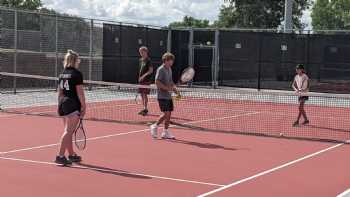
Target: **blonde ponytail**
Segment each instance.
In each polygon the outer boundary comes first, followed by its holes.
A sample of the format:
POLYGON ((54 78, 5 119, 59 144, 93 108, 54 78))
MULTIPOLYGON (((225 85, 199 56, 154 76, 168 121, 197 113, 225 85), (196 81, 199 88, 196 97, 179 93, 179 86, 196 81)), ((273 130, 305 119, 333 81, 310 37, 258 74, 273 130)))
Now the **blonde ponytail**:
POLYGON ((63 64, 64 68, 68 68, 71 67, 75 68, 79 57, 79 54, 72 50, 68 50, 64 58, 64 60, 63 64))

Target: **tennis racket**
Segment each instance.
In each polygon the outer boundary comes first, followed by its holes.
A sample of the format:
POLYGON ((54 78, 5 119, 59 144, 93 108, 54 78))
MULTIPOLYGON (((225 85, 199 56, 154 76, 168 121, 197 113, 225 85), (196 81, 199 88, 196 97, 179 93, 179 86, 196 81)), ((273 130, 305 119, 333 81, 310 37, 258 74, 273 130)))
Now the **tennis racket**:
MULTIPOLYGON (((195 71, 193 67, 191 66, 190 66, 184 70, 183 71, 180 77, 180 81, 179 79, 180 84, 185 84, 193 80, 193 79, 195 75, 195 71)), ((176 94, 175 99, 176 100, 180 100, 182 97, 180 92, 178 91, 174 93, 176 94)))
POLYGON ((83 120, 82 117, 79 121, 79 123, 75 131, 74 132, 74 141, 77 148, 77 149, 82 150, 84 150, 86 147, 86 135, 85 130, 83 126, 83 120))
POLYGON ((180 77, 180 84, 184 84, 189 82, 193 79, 195 75, 195 71, 193 67, 191 66, 190 66, 184 70, 183 71, 180 77))

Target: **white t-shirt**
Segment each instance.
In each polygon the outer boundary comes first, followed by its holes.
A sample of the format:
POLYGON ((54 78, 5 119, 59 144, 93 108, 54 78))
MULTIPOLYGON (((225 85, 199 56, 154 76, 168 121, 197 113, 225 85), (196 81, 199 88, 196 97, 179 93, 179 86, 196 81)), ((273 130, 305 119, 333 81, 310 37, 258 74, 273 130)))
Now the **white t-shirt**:
POLYGON ((307 75, 303 73, 302 75, 298 75, 298 74, 296 75, 294 80, 296 84, 297 88, 299 91, 308 92, 309 86, 308 87, 309 79, 307 75))

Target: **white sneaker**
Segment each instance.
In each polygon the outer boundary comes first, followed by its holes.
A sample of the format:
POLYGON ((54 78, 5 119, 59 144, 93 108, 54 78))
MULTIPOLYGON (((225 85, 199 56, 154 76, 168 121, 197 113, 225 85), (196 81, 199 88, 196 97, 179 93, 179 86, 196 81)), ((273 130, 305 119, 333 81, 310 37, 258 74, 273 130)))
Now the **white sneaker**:
POLYGON ((164 139, 175 139, 175 135, 174 137, 169 131, 166 130, 162 133, 161 138, 164 139))
POLYGON ((157 137, 157 132, 158 126, 155 124, 154 124, 150 126, 150 131, 151 135, 155 140, 158 136, 157 137))

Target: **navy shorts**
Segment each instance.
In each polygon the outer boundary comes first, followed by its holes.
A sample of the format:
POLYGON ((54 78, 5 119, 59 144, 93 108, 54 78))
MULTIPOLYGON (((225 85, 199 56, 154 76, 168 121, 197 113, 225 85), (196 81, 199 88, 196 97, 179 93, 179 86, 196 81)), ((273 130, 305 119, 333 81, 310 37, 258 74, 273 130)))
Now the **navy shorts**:
POLYGON ((161 111, 164 112, 172 112, 174 109, 173 100, 171 99, 158 99, 159 106, 161 111))

